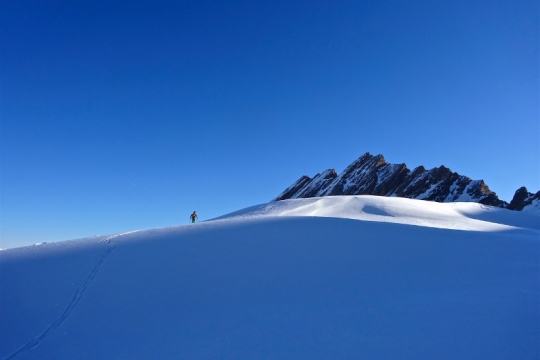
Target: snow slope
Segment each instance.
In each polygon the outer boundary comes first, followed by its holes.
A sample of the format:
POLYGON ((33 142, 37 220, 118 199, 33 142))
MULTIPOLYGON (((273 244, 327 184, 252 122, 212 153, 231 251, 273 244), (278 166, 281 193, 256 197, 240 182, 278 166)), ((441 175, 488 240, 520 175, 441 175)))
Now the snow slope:
POLYGON ((406 199, 365 196, 338 197, 291 200, 256 206, 204 223, 5 250, 0 252, 0 359, 439 359, 537 359, 540 355, 540 225, 538 216, 475 204, 437 203, 406 199))
POLYGON ((496 231, 526 229, 540 230, 540 216, 534 213, 522 214, 504 209, 475 203, 443 203, 395 197, 392 198, 365 195, 361 196, 337 196, 286 200, 259 205, 248 208, 215 219, 242 219, 263 216, 309 216, 342 218, 368 221, 385 222, 459 230, 482 231, 496 231))

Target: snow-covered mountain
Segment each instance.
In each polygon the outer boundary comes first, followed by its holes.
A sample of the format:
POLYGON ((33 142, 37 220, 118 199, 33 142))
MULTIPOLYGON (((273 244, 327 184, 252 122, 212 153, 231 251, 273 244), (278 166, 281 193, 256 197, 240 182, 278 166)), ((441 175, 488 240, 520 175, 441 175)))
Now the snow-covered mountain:
POLYGON ((536 215, 472 203, 443 203, 377 196, 337 196, 288 200, 255 206, 203 223, 46 244, 0 251, 0 359, 428 359, 538 359, 540 355, 540 261, 540 225, 536 215))
POLYGON ((522 210, 540 214, 540 191, 535 194, 529 193, 525 187, 517 190, 510 207, 507 202, 500 200, 494 192, 490 190, 483 180, 474 180, 454 172, 443 166, 427 170, 422 166, 416 167, 413 171, 409 170, 405 164, 395 164, 387 163, 382 155, 373 156, 369 153, 365 153, 338 175, 334 169, 328 169, 312 178, 304 175, 275 198, 274 201, 289 199, 341 195, 367 195, 392 196, 441 202, 473 202, 515 210, 522 210))

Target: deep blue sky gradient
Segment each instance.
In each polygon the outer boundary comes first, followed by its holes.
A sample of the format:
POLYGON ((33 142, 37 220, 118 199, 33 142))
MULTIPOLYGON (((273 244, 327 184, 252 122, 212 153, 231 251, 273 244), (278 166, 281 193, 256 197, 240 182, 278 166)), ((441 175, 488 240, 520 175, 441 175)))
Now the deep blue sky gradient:
POLYGON ((497 1, 237 1, 5 1, 0 4, 1 225, 1 248, 186 223, 191 212, 196 209, 203 220, 270 200, 302 175, 312 176, 328 168, 343 169, 366 151, 384 155, 389 162, 429 168, 444 165, 461 174, 485 181, 503 200, 510 201, 517 187, 524 186, 535 192, 540 190, 540 6, 537 0, 497 1))

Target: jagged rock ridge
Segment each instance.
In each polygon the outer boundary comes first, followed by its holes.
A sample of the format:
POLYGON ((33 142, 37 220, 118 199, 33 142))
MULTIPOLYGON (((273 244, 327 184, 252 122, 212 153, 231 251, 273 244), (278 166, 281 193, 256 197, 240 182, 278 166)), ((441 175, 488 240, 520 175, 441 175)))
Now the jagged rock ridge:
POLYGON ((532 207, 540 210, 540 191, 536 194, 528 193, 525 188, 519 189, 510 204, 499 199, 495 192, 491 191, 483 180, 474 180, 454 172, 444 166, 427 170, 422 165, 410 171, 405 164, 393 164, 387 163, 382 155, 372 155, 368 152, 348 166, 340 175, 333 169, 329 169, 311 178, 304 175, 279 195, 273 201, 297 198, 305 198, 338 195, 368 195, 393 196, 442 202, 475 202, 515 210, 520 210, 532 207))

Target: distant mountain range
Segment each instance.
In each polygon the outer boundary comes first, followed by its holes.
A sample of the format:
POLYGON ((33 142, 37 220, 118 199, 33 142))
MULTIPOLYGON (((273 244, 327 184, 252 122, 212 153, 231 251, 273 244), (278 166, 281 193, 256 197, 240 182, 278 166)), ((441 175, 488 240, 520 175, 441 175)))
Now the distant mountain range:
POLYGON ((531 193, 524 187, 518 189, 510 203, 499 199, 495 192, 491 191, 483 180, 473 180, 457 173, 444 166, 426 170, 422 165, 411 171, 405 164, 388 164, 382 155, 372 155, 367 152, 347 167, 340 175, 333 169, 328 169, 312 178, 304 175, 281 193, 273 201, 298 198, 305 198, 340 195, 373 195, 428 200, 439 202, 475 202, 487 205, 513 210, 540 213, 540 190, 535 194, 531 193))

